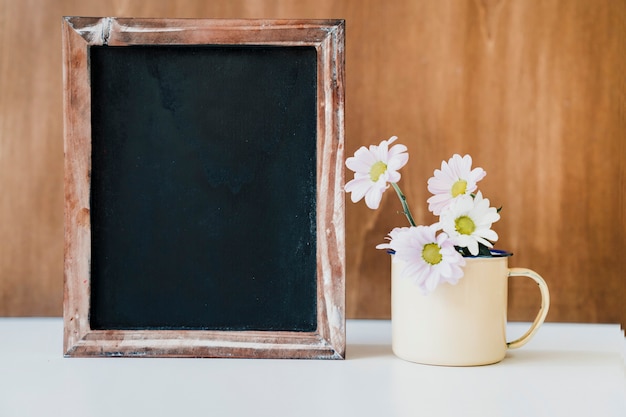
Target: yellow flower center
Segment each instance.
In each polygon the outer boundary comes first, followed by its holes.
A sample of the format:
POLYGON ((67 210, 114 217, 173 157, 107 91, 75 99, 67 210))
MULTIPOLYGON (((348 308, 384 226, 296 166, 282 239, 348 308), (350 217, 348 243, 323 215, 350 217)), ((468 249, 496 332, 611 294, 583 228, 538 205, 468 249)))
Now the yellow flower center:
POLYGON ((442 256, 440 251, 440 247, 435 243, 431 243, 424 245, 422 252, 422 258, 428 263, 432 265, 436 265, 442 261, 442 256))
POLYGON ((468 216, 459 216, 455 221, 455 227, 456 231, 460 234, 466 235, 470 235, 476 230, 476 226, 473 220, 468 216))
POLYGON ((373 182, 377 182, 380 176, 387 170, 387 166, 384 162, 380 161, 377 161, 377 162, 373 164, 371 168, 369 173, 370 177, 373 182))
POLYGON ((466 193, 467 185, 467 181, 460 179, 453 184, 451 191, 453 197, 458 197, 456 196, 462 195, 466 193))

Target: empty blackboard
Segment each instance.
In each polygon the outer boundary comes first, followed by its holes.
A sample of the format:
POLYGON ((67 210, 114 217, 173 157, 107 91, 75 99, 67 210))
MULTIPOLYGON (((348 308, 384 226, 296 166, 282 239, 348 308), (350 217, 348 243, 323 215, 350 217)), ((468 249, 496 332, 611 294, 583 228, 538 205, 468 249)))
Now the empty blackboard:
POLYGON ((343 21, 254 21, 86 18, 64 18, 66 163, 65 355, 70 356, 149 356, 342 357, 345 348, 343 292, 344 276, 342 168, 343 128, 343 21))
POLYGON ((316 73, 317 54, 314 47, 198 46, 152 46, 118 47, 96 46, 90 48, 92 105, 92 154, 91 205, 92 244, 90 321, 93 329, 169 328, 313 331, 316 327, 316 73))

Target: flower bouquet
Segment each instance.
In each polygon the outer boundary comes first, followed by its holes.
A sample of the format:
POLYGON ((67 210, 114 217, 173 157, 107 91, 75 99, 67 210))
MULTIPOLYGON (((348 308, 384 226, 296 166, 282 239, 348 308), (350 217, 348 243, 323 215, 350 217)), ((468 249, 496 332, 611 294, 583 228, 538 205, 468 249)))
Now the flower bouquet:
POLYGON ((394 136, 377 144, 359 148, 352 157, 347 158, 346 166, 354 172, 354 178, 344 186, 354 203, 364 199, 369 209, 377 209, 384 193, 391 184, 398 196, 410 226, 394 228, 388 235, 388 242, 378 245, 377 249, 386 249, 405 264, 400 276, 413 280, 425 294, 432 292, 441 283, 445 282, 454 285, 462 278, 466 257, 482 257, 503 256, 502 252, 492 250, 494 242, 498 240, 498 234, 490 228, 500 219, 499 210, 490 206, 490 201, 477 190, 477 184, 487 173, 481 168, 472 168, 472 158, 468 154, 462 157, 456 154, 441 163, 441 169, 436 169, 433 176, 428 181, 428 190, 433 194, 427 201, 429 210, 440 219, 430 226, 416 225, 412 216, 405 196, 398 185, 401 176, 399 171, 408 161, 407 146, 393 143, 398 139, 394 136))
POLYGON ((461 366, 485 365, 498 362, 504 358, 507 350, 523 346, 535 333, 546 317, 550 302, 548 287, 540 275, 528 268, 508 268, 508 252, 493 250, 493 243, 498 240, 498 234, 490 227, 500 219, 499 209, 494 208, 478 189, 478 183, 487 173, 481 168, 472 168, 472 157, 455 155, 437 169, 428 181, 428 189, 433 195, 427 200, 429 209, 440 220, 428 226, 416 225, 405 197, 398 185, 400 170, 409 160, 406 146, 393 143, 398 139, 394 136, 375 145, 359 148, 354 155, 346 160, 346 166, 354 172, 354 178, 344 186, 355 203, 363 199, 369 208, 377 209, 384 193, 391 185, 397 193, 410 226, 396 228, 389 232, 388 241, 376 247, 393 254, 391 265, 391 314, 392 348, 395 355, 408 361, 434 365, 461 366), (506 342, 507 288, 509 277, 524 276, 538 283, 541 294, 541 307, 530 329, 521 337, 511 342, 506 342))
POLYGON ((483 168, 472 168, 472 157, 454 154, 448 161, 444 161, 428 181, 428 189, 433 195, 427 200, 429 210, 440 219, 432 225, 416 225, 409 209, 407 201, 398 184, 401 176, 399 171, 409 160, 406 146, 394 143, 398 138, 392 137, 376 145, 359 148, 354 155, 346 160, 346 166, 354 172, 354 178, 345 185, 346 192, 350 193, 353 203, 364 199, 369 208, 377 209, 384 193, 390 186, 395 189, 409 223, 408 227, 396 227, 388 235, 388 242, 376 246, 393 254, 391 269, 391 299, 392 349, 396 356, 409 361, 432 365, 469 366, 496 363, 504 358, 507 350, 520 347, 530 340, 544 320, 549 308, 549 290, 542 277, 529 268, 508 268, 508 252, 493 250, 493 243, 499 239, 497 233, 490 228, 500 219, 499 210, 490 206, 490 202, 478 189, 477 183, 487 175, 483 168), (541 294, 541 307, 531 327, 522 337, 510 342, 506 341, 506 328, 508 279, 513 276, 526 276, 538 284, 541 294), (434 291, 442 282, 453 285, 443 285, 434 291))

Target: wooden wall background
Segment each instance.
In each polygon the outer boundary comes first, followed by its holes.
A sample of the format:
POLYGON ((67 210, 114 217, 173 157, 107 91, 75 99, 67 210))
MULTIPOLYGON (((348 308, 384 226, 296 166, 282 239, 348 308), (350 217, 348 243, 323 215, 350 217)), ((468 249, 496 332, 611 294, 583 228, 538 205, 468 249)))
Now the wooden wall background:
MULTIPOLYGON (((510 265, 530 267, 541 273, 549 283, 553 299, 548 321, 619 322, 626 327, 626 161, 626 2, 609 0, 449 0, 441 1, 419 0, 213 0, 0 0, 0 315, 17 316, 61 315, 63 241, 61 19, 62 15, 159 17, 270 18, 345 18, 347 26, 347 153, 395 134, 409 147, 410 161, 400 180, 418 222, 429 224, 433 221, 426 209, 426 182, 440 162, 455 153, 468 153, 489 173, 479 186, 495 205, 503 205, 502 219, 495 227, 501 238, 499 246, 515 252, 510 265)), ((350 318, 387 318, 390 311, 389 257, 373 248, 392 227, 404 224, 395 195, 388 194, 378 212, 347 202, 347 307, 350 318)), ((511 288, 510 320, 530 320, 536 312, 538 294, 535 286, 516 279, 511 288)))

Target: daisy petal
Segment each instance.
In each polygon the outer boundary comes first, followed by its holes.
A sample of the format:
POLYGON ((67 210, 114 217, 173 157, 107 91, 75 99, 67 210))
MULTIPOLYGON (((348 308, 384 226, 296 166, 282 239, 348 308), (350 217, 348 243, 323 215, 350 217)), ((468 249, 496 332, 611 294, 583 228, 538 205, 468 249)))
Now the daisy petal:
POLYGON ((379 207, 382 197, 384 190, 377 187, 370 187, 365 195, 365 201, 367 206, 371 209, 376 209, 379 207))

